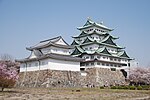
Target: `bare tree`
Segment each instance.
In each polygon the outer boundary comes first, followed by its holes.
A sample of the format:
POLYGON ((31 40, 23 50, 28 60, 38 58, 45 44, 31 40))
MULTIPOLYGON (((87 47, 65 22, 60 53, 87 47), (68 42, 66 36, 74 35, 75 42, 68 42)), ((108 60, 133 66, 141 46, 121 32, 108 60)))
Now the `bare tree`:
POLYGON ((3 61, 14 61, 14 59, 11 55, 7 54, 1 54, 0 56, 0 60, 3 61))

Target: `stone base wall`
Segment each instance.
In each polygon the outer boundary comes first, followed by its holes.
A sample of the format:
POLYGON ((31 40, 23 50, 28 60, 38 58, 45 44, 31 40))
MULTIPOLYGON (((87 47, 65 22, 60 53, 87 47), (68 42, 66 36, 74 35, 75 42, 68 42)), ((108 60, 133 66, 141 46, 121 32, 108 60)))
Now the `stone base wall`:
POLYGON ((83 73, 87 73, 86 77, 81 75, 82 72, 63 71, 49 70, 34 71, 28 72, 21 72, 19 76, 20 76, 18 81, 16 85, 16 86, 23 87, 88 87, 103 86, 118 85, 122 85, 126 84, 125 79, 125 78, 120 70, 112 71, 110 69, 102 68, 89 68, 83 73))

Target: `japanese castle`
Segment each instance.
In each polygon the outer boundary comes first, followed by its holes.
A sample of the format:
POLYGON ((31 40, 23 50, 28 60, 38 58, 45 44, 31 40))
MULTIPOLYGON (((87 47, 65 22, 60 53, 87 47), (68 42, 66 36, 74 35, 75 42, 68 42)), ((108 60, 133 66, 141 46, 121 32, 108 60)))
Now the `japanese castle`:
POLYGON ((37 44, 33 46, 25 48, 30 51, 32 51, 31 52, 30 56, 24 59, 18 60, 21 64, 20 68, 20 72, 30 71, 45 70, 49 69, 53 70, 57 70, 78 71, 83 71, 87 69, 88 68, 92 68, 96 67, 101 68, 108 68, 114 70, 120 69, 121 70, 128 70, 130 65, 130 61, 131 59, 127 54, 124 49, 124 47, 118 46, 114 41, 119 38, 114 36, 113 36, 109 33, 113 31, 113 30, 103 25, 103 23, 97 23, 88 18, 86 22, 82 27, 80 27, 76 28, 82 32, 77 36, 73 36, 74 39, 70 46, 61 36, 41 41, 37 44))
POLYGON ((124 47, 118 46, 114 41, 120 38, 111 35, 110 32, 114 31, 113 30, 103 25, 103 23, 97 23, 88 18, 87 22, 81 27, 76 28, 82 32, 77 36, 73 36, 74 40, 71 45, 73 45, 75 49, 72 53, 71 55, 72 55, 75 57, 79 57, 84 59, 85 60, 80 63, 80 68, 81 70, 85 70, 87 68, 97 67, 104 68, 110 68, 113 70, 119 69, 128 70, 128 69, 130 65, 130 58, 127 54, 124 49, 124 47))

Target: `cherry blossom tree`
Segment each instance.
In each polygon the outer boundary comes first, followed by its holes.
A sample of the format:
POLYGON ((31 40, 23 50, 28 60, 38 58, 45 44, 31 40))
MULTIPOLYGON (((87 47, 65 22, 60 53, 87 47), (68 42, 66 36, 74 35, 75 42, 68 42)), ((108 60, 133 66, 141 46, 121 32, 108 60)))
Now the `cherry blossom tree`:
POLYGON ((4 88, 9 88, 14 86, 16 81, 18 78, 18 74, 19 70, 18 72, 19 64, 18 63, 10 61, 0 61, 0 86, 3 92, 4 88))
POLYGON ((146 84, 150 84, 150 68, 142 68, 138 67, 140 68, 135 68, 131 70, 129 77, 130 82, 135 84, 136 85, 146 84))

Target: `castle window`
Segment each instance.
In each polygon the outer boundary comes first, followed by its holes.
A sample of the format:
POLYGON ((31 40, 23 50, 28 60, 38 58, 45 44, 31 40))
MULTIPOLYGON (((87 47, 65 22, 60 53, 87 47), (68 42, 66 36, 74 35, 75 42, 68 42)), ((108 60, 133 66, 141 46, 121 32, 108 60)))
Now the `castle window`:
POLYGON ((23 64, 23 67, 26 67, 26 64, 23 64))
POLYGON ((89 66, 89 63, 86 63, 86 66, 89 66))
POLYGON ((97 62, 97 65, 100 65, 100 62, 97 62))
POLYGON ((28 67, 31 67, 31 64, 28 64, 28 67))
POLYGON ((98 59, 100 59, 100 56, 97 56, 98 59))
POLYGON ((128 63, 129 68, 130 67, 130 63, 128 63))
POLYGON ((45 65, 46 64, 43 60, 42 63, 42 65, 45 65))
POLYGON ((107 58, 103 56, 103 59, 107 58))
POLYGON ((105 66, 105 63, 102 63, 102 66, 105 66))
POLYGON ((113 58, 110 58, 111 61, 113 61, 113 58))
POLYGON ((81 63, 80 66, 85 66, 85 64, 83 63, 81 63))
POLYGON ((106 66, 109 66, 109 64, 106 64, 106 66))
POLYGON ((89 56, 86 56, 86 59, 89 59, 89 56))
POLYGON ((38 66, 38 63, 35 63, 35 66, 38 66))
POLYGON ((57 52, 57 49, 54 49, 55 52, 57 52))
POLYGON ((91 59, 94 59, 94 56, 92 54, 91 59))
POLYGON ((94 65, 94 62, 92 62, 91 65, 94 65))
POLYGON ((85 50, 88 50, 88 48, 85 48, 85 50))

